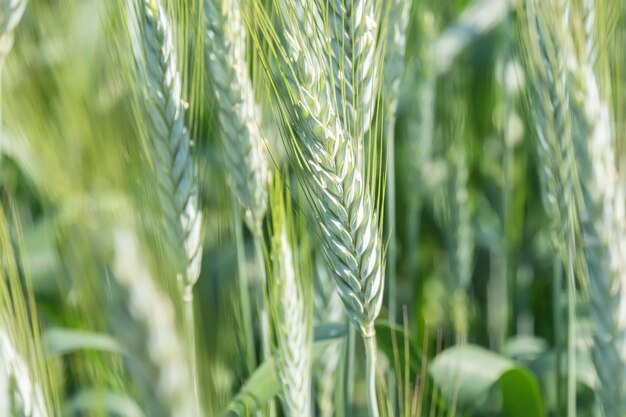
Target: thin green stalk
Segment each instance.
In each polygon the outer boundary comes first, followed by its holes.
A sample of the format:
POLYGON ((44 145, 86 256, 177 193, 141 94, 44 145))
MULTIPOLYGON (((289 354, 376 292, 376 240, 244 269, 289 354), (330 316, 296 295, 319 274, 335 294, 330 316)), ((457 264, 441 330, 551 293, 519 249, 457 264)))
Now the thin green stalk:
POLYGON ((352 417, 352 402, 354 391, 354 374, 356 330, 354 325, 348 317, 346 320, 348 328, 345 352, 344 371, 343 376, 344 396, 345 417, 352 417))
MULTIPOLYGON (((395 221, 396 220, 395 171, 395 108, 387 118, 386 130, 387 146, 387 173, 386 196, 386 210, 385 217, 388 240, 386 269, 388 301, 389 320, 392 325, 396 323, 397 305, 397 267, 396 263, 397 259, 397 241, 395 221)), ((390 392, 395 392, 391 389, 390 392)))
MULTIPOLYGON (((385 220, 388 239, 386 269, 389 321, 392 325, 396 323, 397 307, 397 250, 396 215, 396 200, 395 159, 395 107, 389 111, 386 124, 387 164, 386 205, 385 220)), ((391 368, 387 374, 387 384, 389 396, 394 412, 397 412, 398 405, 396 389, 396 376, 391 368)))
POLYGON ((560 257, 556 254, 553 260, 553 321, 556 357, 556 363, 555 384, 557 397, 556 406, 557 415, 562 415, 566 408, 565 404, 564 391, 562 361, 564 347, 563 344, 563 337, 561 329, 564 318, 562 312, 562 304, 561 300, 563 284, 563 271, 560 257))
POLYGON ((377 348, 375 334, 373 335, 363 336, 364 346, 365 344, 366 366, 366 381, 368 406, 369 416, 372 417, 379 417, 379 413, 377 397, 376 379, 377 353, 377 348))
POLYGON ((198 371, 196 349, 195 322, 195 317, 193 303, 193 286, 187 286, 184 291, 182 299, 184 306, 184 324, 185 340, 187 347, 188 363, 190 370, 192 380, 194 395, 194 404, 191 405, 193 409, 193 415, 197 416, 201 416, 200 409, 201 411, 199 388, 198 371))
POLYGON ((251 306, 247 282, 247 273, 246 260, 243 229, 242 224, 242 218, 240 213, 239 204, 234 195, 232 196, 232 208, 233 214, 237 264, 237 270, 242 319, 246 350, 246 362, 247 370, 250 374, 257 364, 256 354, 254 344, 254 335, 253 330, 251 306))
MULTIPOLYGON (((567 417, 576 417, 577 414, 576 405, 576 319, 575 315, 576 293, 576 288, 574 268, 575 244, 571 240, 568 244, 568 251, 569 253, 567 267, 567 312, 568 334, 567 357, 568 366, 567 367, 567 417)), ((575 226, 571 225, 572 229, 575 226)))
MULTIPOLYGON (((266 306, 265 291, 267 284, 267 274, 266 270, 261 229, 259 224, 255 229, 254 237, 255 257, 258 275, 257 297, 259 313, 259 323, 261 332, 262 352, 263 359, 271 358, 271 349, 270 328, 268 311, 266 306)), ((276 404, 273 400, 268 403, 269 417, 276 417, 276 404)))

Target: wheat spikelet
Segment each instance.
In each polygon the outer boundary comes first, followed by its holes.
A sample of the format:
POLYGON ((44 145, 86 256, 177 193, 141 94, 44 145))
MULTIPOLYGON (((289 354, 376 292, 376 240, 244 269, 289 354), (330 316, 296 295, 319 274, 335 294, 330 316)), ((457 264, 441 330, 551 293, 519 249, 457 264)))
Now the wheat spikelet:
POLYGON ((26 8, 27 0, 3 0, 0 3, 0 65, 11 49, 14 41, 14 32, 26 8))
POLYGON ((377 44, 378 30, 377 13, 381 12, 375 0, 358 0, 354 1, 336 0, 326 1, 318 0, 317 5, 318 9, 323 12, 323 16, 327 22, 330 39, 329 44, 324 47, 328 52, 332 68, 332 77, 331 82, 334 86, 336 105, 341 122, 345 132, 360 141, 367 130, 372 119, 378 84, 379 63, 377 44))
POLYGON ((273 271, 269 289, 275 333, 277 344, 276 360, 277 372, 282 384, 282 399, 286 414, 295 417, 310 417, 312 414, 311 405, 312 343, 312 315, 309 297, 306 296, 306 285, 301 268, 297 267, 298 260, 292 249, 292 239, 289 234, 289 223, 281 190, 279 186, 272 200, 272 217, 273 221, 272 254, 273 271))
POLYGON ((626 267, 624 239, 626 233, 625 192, 616 169, 615 144, 611 130, 608 104, 603 101, 594 69, 596 54, 594 28, 595 2, 586 0, 583 4, 584 48, 572 70, 573 107, 576 123, 577 158, 579 163, 583 205, 579 209, 587 273, 589 282, 591 310, 590 315, 593 323, 594 337, 592 356, 600 382, 600 399, 606 416, 623 416, 626 412, 626 267))
MULTIPOLYGON (((141 341, 145 346, 150 363, 156 368, 158 373, 156 381, 151 381, 158 396, 168 407, 167 416, 193 416, 193 400, 189 371, 183 347, 180 341, 175 324, 174 310, 170 300, 155 284, 153 277, 143 261, 136 236, 129 229, 117 228, 112 233, 113 244, 112 275, 120 286, 126 290, 128 299, 128 308, 133 318, 142 328, 146 339, 141 341)), ((127 337, 131 335, 121 335, 127 337)))
POLYGON ((164 11, 160 4, 154 0, 144 0, 140 13, 142 19, 143 69, 147 84, 146 123, 149 136, 149 147, 154 165, 158 187, 158 196, 165 226, 162 230, 167 250, 176 254, 177 269, 181 286, 188 295, 199 276, 201 257, 201 229, 202 217, 198 205, 198 187, 190 150, 190 139, 185 120, 185 110, 181 95, 181 78, 177 68, 176 54, 174 49, 172 30, 164 11))
POLYGON ((244 210, 246 222, 253 233, 259 233, 261 221, 265 214, 267 203, 267 189, 268 171, 262 136, 255 119, 258 112, 254 99, 252 86, 245 57, 245 29, 237 1, 204 0, 204 16, 206 25, 205 54, 207 66, 210 72, 217 100, 218 116, 229 174, 233 184, 233 190, 244 210))
MULTIPOLYGON (((324 358, 315 365, 314 373, 316 386, 316 396, 320 417, 331 417, 335 415, 335 407, 334 403, 336 372, 342 356, 342 347, 340 343, 334 343, 327 347, 320 357, 324 358)), ((334 287, 331 276, 324 263, 318 261, 315 269, 316 275, 314 297, 314 318, 316 323, 333 322, 338 322, 343 320, 344 312, 341 299, 334 287)))

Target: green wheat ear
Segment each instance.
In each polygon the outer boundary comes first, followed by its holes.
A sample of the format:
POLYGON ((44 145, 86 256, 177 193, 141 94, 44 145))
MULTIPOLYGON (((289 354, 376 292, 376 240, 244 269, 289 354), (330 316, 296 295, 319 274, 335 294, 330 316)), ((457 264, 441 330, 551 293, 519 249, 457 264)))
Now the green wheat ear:
POLYGON ((294 228, 290 206, 286 201, 285 191, 277 173, 274 177, 274 181, 271 194, 272 220, 272 273, 269 282, 270 306, 277 348, 276 355, 276 367, 282 386, 282 400, 286 414, 293 417, 310 417, 312 413, 311 385, 312 381, 312 335, 313 323, 312 319, 311 284, 302 266, 302 260, 298 252, 294 251, 296 240, 293 232, 294 228))
POLYGON ((13 46, 14 38, 13 34, 25 11, 27 2, 26 0, 4 0, 0 6, 0 65, 13 46))
POLYGON ((14 224, 11 230, 3 208, 0 204, 0 269, 0 415, 6 416, 17 415, 29 417, 45 417, 58 415, 57 375, 52 372, 50 367, 51 361, 44 358, 35 300, 32 291, 30 278, 19 260, 23 258, 19 224, 14 224))
POLYGON ((233 185, 233 190, 244 211, 246 223, 254 234, 259 234, 262 220, 267 209, 268 164, 262 136, 256 118, 260 113, 255 101, 246 58, 246 30, 237 1, 223 0, 204 0, 205 40, 205 53, 206 65, 216 97, 217 113, 228 173, 233 185))

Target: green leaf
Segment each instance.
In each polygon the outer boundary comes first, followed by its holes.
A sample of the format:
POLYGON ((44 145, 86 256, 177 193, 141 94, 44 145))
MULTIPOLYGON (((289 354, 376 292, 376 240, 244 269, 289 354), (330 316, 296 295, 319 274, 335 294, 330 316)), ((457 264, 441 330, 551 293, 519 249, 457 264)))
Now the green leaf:
POLYGON ((44 334, 44 342, 48 355, 53 356, 59 356, 83 350, 95 350, 121 354, 125 353, 123 347, 113 338, 108 335, 80 330, 63 328, 53 328, 48 330, 44 334))
POLYGON ((509 417, 544 417, 545 413, 543 400, 541 396, 538 384, 532 373, 507 358, 477 346, 471 345, 453 347, 444 351, 436 357, 430 367, 431 374, 449 403, 454 404, 461 410, 478 411, 493 411, 491 406, 497 403, 491 398, 494 394, 499 395, 502 415, 509 417), (489 397, 490 401, 485 401, 489 397))
MULTIPOLYGON (((273 357, 264 361, 253 373, 228 406, 225 415, 231 417, 241 417, 250 415, 260 409, 280 392, 280 384, 275 369, 273 357)), ((314 343, 313 350, 314 358, 320 357, 328 345, 337 341, 345 336, 346 332, 346 328, 345 323, 325 323, 315 327, 314 332, 314 343)))
POLYGON ((106 415, 118 415, 128 417, 146 417, 143 412, 133 399, 124 394, 98 389, 86 389, 79 392, 68 402, 64 408, 64 416, 83 415, 90 412, 106 412, 106 415))

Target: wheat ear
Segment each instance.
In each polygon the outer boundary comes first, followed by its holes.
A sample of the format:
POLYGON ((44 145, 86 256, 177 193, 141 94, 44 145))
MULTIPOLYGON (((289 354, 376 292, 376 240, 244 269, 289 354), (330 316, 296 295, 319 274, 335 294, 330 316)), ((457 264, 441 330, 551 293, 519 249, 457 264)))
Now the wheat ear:
POLYGON ((0 66, 11 49, 14 41, 14 32, 25 11, 27 2, 26 0, 4 0, 0 8, 0 66))
POLYGON ((244 210, 245 218, 250 230, 256 234, 260 233, 261 223, 267 207, 267 188, 268 174, 267 161, 262 137, 255 118, 258 113, 254 98, 252 86, 245 57, 245 29, 237 1, 204 0, 204 15, 206 26, 205 53, 207 65, 215 91, 218 116, 229 176, 233 184, 233 190, 244 210))
POLYGON ((148 132, 148 146, 155 169, 158 197, 160 203, 165 226, 161 229, 166 251, 175 254, 176 269, 185 307, 185 330, 189 353, 189 361, 196 397, 199 398, 195 360, 195 325, 193 309, 193 286, 198 279, 200 273, 202 249, 201 242, 202 216, 198 206, 198 184, 190 150, 190 138, 185 119, 185 109, 182 101, 181 84, 181 77, 177 67, 177 59, 174 47, 172 29, 162 5, 157 0, 144 0, 140 15, 142 19, 143 69, 147 83, 145 90, 147 95, 145 118, 148 132))
MULTIPOLYGON (((254 236, 255 254, 259 276, 257 298, 260 311, 259 315, 262 340, 263 355, 268 356, 271 352, 269 333, 269 319, 263 295, 266 285, 266 275, 264 259, 261 226, 267 207, 267 192, 268 170, 262 135, 255 119, 255 114, 259 114, 254 98, 252 86, 245 57, 246 46, 245 42, 246 32, 238 2, 226 0, 204 0, 204 17, 206 29, 205 50, 206 63, 212 80, 218 109, 218 118, 228 174, 233 186, 233 190, 244 212, 244 219, 254 236)), ((246 291, 243 285, 240 291, 246 291)), ((243 304, 244 309, 250 308, 243 304)))
POLYGON ((273 228, 272 245, 272 262, 273 268, 269 291, 274 325, 274 333, 277 343, 276 362, 277 370, 282 386, 282 400, 287 417, 310 417, 312 413, 311 382, 312 376, 312 312, 310 298, 306 293, 310 286, 305 282, 306 278, 302 268, 298 266, 299 261, 292 248, 294 240, 290 233, 290 221, 279 180, 275 180, 277 185, 272 200, 272 224, 273 228))
POLYGON ((166 226, 163 233, 167 249, 175 252, 180 283, 186 294, 190 292, 200 273, 201 249, 201 231, 202 217, 198 207, 198 186, 190 149, 190 138, 185 119, 185 108, 183 104, 181 92, 181 77, 177 67, 176 53, 174 49, 172 29, 164 10, 156 0, 145 0, 142 8, 143 28, 142 38, 144 57, 144 67, 147 84, 146 123, 149 135, 149 146, 157 177, 159 203, 161 203, 166 226))
POLYGON ((593 323, 593 336, 592 357, 600 382, 599 394, 605 417, 614 417, 626 415, 626 262, 625 257, 626 215, 624 205, 626 196, 616 168, 615 145, 611 128, 608 104, 602 99, 598 82, 594 70, 597 55, 595 43, 595 1, 584 0, 582 10, 584 37, 584 49, 572 71, 573 89, 573 107, 576 123, 577 156, 579 165, 583 202, 580 214, 583 242, 590 293, 590 316, 593 323))
MULTIPOLYGON (((339 114, 342 110, 333 105, 334 90, 328 85, 342 80, 324 61, 324 39, 310 38, 307 28, 315 28, 319 21, 316 7, 309 7, 303 21, 284 3, 280 3, 285 23, 285 37, 289 45, 290 55, 286 57, 291 65, 287 78, 294 108, 292 121, 295 125, 297 135, 290 143, 294 152, 299 158, 303 181, 319 218, 323 251, 331 268, 336 272, 335 281, 348 315, 359 329, 366 343, 369 409, 372 416, 378 416, 375 380, 376 355, 374 321, 380 312, 384 282, 381 238, 376 215, 369 188, 365 186, 354 148, 358 141, 342 125, 339 114)), ((371 19, 371 10, 366 8, 355 14, 365 13, 371 19)), ((343 4, 343 8, 351 8, 357 4, 343 4)), ((358 74, 361 70, 357 67, 351 69, 358 74)), ((361 8, 369 3, 358 3, 361 8)), ((369 60, 366 65, 376 65, 369 60)))
POLYGON ((44 417, 49 415, 46 407, 41 385, 32 378, 32 373, 25 359, 21 356, 12 340, 9 331, 0 326, 0 398, 10 400, 6 403, 0 404, 0 412, 5 416, 18 415, 28 417, 44 417))
POLYGON ((5 215, 4 208, 0 206, 0 416, 46 417, 55 414, 54 406, 50 396, 52 386, 50 376, 41 352, 39 328, 30 281, 19 261, 21 256, 19 249, 15 244, 9 231, 9 222, 5 215))
POLYGON ((465 126, 466 108, 463 94, 458 90, 462 88, 459 82, 454 82, 446 96, 450 98, 445 120, 448 126, 443 128, 443 141, 446 147, 445 154, 449 167, 443 194, 443 221, 446 231, 445 239, 449 260, 448 280, 446 286, 451 295, 451 308, 452 322, 458 341, 462 341, 468 330, 467 291, 471 283, 474 244, 472 230, 468 186, 469 176, 467 148, 467 140, 465 126))
POLYGON ((145 335, 145 346, 148 358, 158 372, 156 381, 152 381, 160 398, 168 407, 167 416, 195 416, 195 401, 184 349, 177 332, 173 306, 168 296, 157 287, 150 271, 144 262, 140 253, 139 243, 134 233, 128 229, 118 228, 112 232, 113 246, 112 275, 120 286, 127 292, 128 308, 136 322, 140 324, 145 335))

